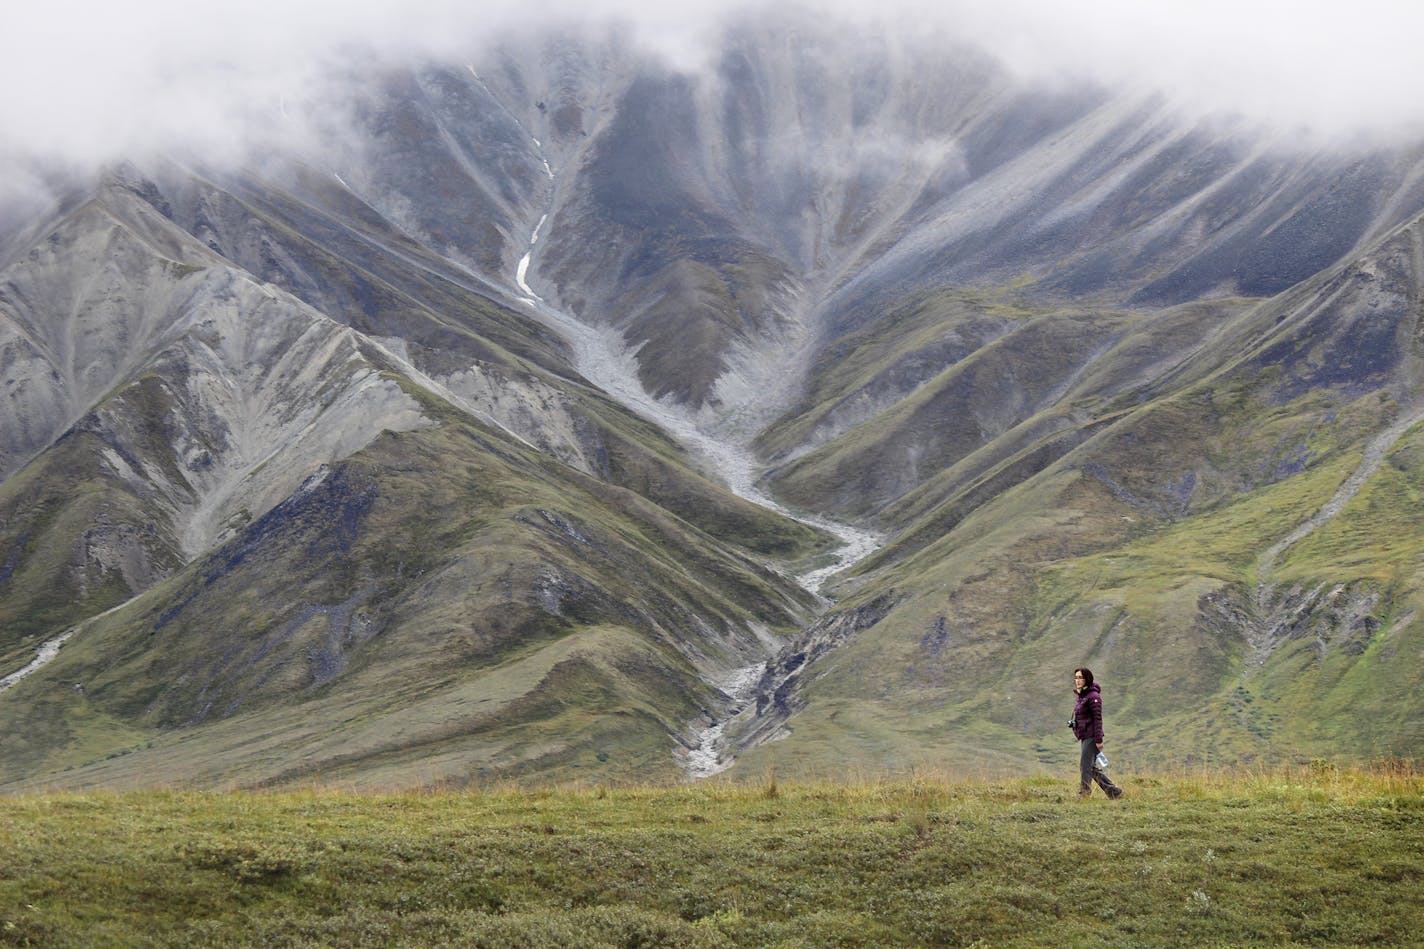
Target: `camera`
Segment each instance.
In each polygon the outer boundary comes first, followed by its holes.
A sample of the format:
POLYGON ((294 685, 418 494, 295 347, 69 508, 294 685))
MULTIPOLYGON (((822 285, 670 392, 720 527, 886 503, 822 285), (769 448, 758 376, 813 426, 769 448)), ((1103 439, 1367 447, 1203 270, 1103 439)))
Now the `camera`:
POLYGON ((1076 729, 1076 718, 1070 718, 1067 723, 1068 727, 1071 729, 1076 729))

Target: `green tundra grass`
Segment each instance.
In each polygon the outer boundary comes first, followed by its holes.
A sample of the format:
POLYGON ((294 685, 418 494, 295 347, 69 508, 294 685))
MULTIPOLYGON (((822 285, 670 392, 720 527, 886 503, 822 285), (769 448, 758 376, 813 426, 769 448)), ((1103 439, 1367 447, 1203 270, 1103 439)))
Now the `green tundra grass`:
POLYGON ((483 789, 378 795, 327 788, 296 792, 60 794, 0 798, 0 946, 710 946, 1417 945, 1424 934, 1424 769, 1396 761, 1348 771, 1319 760, 1305 767, 1252 774, 1117 775, 1129 792, 1124 802, 1077 801, 1071 773, 969 782, 931 775, 875 780, 778 784, 773 774, 741 784, 483 789))

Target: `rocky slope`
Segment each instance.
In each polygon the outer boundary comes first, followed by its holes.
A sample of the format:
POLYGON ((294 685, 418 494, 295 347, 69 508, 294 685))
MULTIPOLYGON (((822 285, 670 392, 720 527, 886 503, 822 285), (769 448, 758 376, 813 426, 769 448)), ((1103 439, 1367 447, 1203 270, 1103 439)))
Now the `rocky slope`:
MULTIPOLYGON (((321 729, 275 760, 250 760, 216 740, 192 774, 209 780, 228 771, 254 782, 382 756, 395 742, 388 723, 391 677, 408 662, 407 704, 465 701, 469 728, 421 725, 454 735, 451 770, 513 766, 531 756, 512 738, 492 745, 479 723, 548 732, 534 758, 560 768, 587 751, 555 712, 537 713, 542 694, 558 708, 629 701, 628 724, 608 730, 616 771, 666 763, 669 742, 686 741, 687 723, 725 700, 703 683, 766 653, 807 615, 812 596, 762 563, 828 545, 827 536, 736 498, 689 467, 678 446, 589 387, 563 358, 561 343, 519 315, 366 242, 311 244, 267 214, 193 177, 180 178, 174 193, 228 212, 201 245, 155 182, 115 179, 57 221, 30 253, 4 271, 7 386, 18 409, 6 419, 11 471, 0 490, 6 552, 0 590, 9 660, 68 634, 54 662, 7 690, 7 709, 25 722, 5 739, 11 777, 86 753, 85 733, 72 719, 99 715, 107 741, 262 713, 305 720, 331 691, 372 718, 365 752, 329 750, 354 740, 350 728, 321 729), (299 258, 349 270, 365 311, 342 306, 349 283, 286 278, 342 323, 217 251, 227 239, 305 274, 299 258), (575 695, 553 684, 567 680, 587 686, 575 695), (459 745, 468 732, 483 735, 472 750, 459 745), (369 272, 351 258, 371 253, 369 272), (523 686, 508 678, 527 666, 523 686)), ((187 773, 164 741, 158 750, 124 760, 132 769, 187 773)))

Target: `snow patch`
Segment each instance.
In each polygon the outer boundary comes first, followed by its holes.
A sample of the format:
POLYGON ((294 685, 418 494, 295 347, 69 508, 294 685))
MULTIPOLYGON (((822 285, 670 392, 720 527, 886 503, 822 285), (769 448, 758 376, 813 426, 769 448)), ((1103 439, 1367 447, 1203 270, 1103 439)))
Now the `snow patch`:
POLYGON ((523 294, 526 302, 536 306, 543 303, 542 298, 534 292, 527 282, 527 274, 532 258, 534 248, 537 244, 541 230, 548 217, 547 213, 542 216, 532 232, 529 244, 529 249, 519 261, 516 271, 516 282, 523 294))

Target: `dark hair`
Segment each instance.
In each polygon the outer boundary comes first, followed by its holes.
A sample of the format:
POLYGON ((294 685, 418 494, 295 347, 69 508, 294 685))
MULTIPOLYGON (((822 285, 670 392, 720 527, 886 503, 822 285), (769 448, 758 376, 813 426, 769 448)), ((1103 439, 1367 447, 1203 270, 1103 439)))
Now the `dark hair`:
POLYGON ((1081 667, 1074 670, 1075 673, 1081 673, 1084 679, 1083 686, 1085 688, 1092 685, 1094 681, 1094 677, 1092 671, 1085 667, 1081 667))

